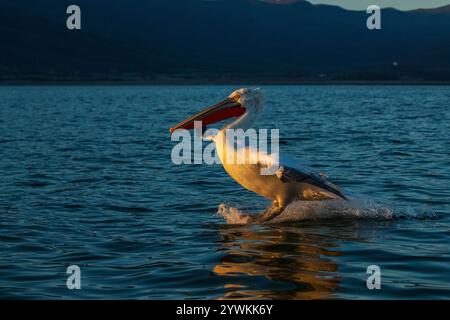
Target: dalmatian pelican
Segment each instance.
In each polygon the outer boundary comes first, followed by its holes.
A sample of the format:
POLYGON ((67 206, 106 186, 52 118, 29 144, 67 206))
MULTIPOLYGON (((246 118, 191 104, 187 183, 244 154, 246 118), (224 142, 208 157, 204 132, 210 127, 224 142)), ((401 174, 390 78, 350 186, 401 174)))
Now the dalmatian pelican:
POLYGON ((194 129, 194 121, 201 121, 202 128, 221 121, 227 121, 223 128, 214 136, 209 138, 215 142, 217 155, 227 173, 236 181, 245 188, 273 201, 272 206, 257 217, 252 217, 252 222, 259 223, 268 222, 283 212, 287 205, 294 201, 305 200, 311 201, 316 200, 346 200, 346 197, 339 187, 329 181, 328 176, 322 173, 317 173, 311 168, 292 158, 279 155, 275 157, 271 154, 263 154, 244 143, 237 143, 226 138, 226 134, 230 129, 234 130, 238 129, 247 130, 253 125, 262 108, 262 102, 260 90, 243 88, 233 92, 225 100, 205 109, 183 121, 174 127, 170 128, 170 134, 179 129, 194 129), (236 155, 240 152, 245 155, 244 161, 236 161, 236 155), (273 174, 262 174, 263 169, 272 169, 273 174))

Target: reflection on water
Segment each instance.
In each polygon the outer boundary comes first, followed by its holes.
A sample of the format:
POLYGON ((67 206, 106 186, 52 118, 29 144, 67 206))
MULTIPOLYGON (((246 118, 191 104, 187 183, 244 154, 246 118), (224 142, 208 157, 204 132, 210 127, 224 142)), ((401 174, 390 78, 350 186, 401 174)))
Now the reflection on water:
POLYGON ((252 213, 262 212, 270 204, 266 200, 244 189, 229 177, 221 166, 193 165, 176 166, 171 161, 172 146, 167 127, 204 106, 224 98, 238 87, 232 86, 79 86, 0 87, 0 298, 33 299, 177 299, 262 298, 411 299, 450 298, 450 174, 450 129, 449 88, 441 86, 262 86, 266 107, 258 123, 263 128, 280 128, 281 152, 303 159, 317 170, 325 172, 343 189, 394 205, 393 214, 369 203, 356 202, 352 206, 340 207, 303 203, 282 215, 284 224, 256 226, 227 225, 223 217, 215 214, 220 203, 252 213), (82 269, 82 290, 66 290, 66 267, 75 264, 82 269), (367 265, 378 264, 382 271, 382 290, 366 290, 367 265), (407 209, 404 215, 398 217, 396 208, 407 209))
MULTIPOLYGON (((328 229, 328 233, 323 233, 324 229, 320 230, 311 225, 295 226, 284 225, 272 226, 224 226, 219 229, 222 245, 227 255, 213 269, 215 274, 229 278, 226 287, 228 291, 223 298, 228 299, 243 299, 247 298, 258 299, 262 298, 279 299, 319 299, 330 298, 338 290, 341 279, 338 273, 339 266, 335 258, 342 255, 339 245, 332 234, 337 232, 347 238, 347 240, 357 241, 360 236, 356 236, 344 228, 350 228, 353 223, 344 223, 339 226, 328 229), (240 275, 245 275, 254 278, 267 278, 272 282, 279 283, 279 288, 259 288, 253 285, 245 286, 235 281, 235 277, 240 280, 240 275)), ((260 280, 254 282, 264 285, 264 281, 260 280)))

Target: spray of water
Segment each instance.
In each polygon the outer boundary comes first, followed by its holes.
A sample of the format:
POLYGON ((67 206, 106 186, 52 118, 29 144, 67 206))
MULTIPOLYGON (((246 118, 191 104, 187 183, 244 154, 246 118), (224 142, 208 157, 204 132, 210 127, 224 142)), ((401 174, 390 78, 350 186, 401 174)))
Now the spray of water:
MULTIPOLYGON (((296 222, 306 220, 333 219, 349 218, 358 219, 390 220, 396 218, 437 218, 435 213, 431 208, 426 208, 418 210, 410 207, 402 209, 371 199, 365 196, 354 196, 346 201, 335 200, 315 201, 296 201, 289 204, 281 214, 270 221, 269 223, 296 222)), ((248 224, 252 222, 251 214, 243 210, 224 204, 220 204, 218 210, 217 214, 226 220, 228 224, 248 224)))

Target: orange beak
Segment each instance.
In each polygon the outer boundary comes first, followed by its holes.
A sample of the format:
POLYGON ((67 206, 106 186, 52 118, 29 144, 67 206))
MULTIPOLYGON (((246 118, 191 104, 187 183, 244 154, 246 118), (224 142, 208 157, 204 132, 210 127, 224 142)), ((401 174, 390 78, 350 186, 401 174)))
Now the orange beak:
POLYGON ((242 115, 246 112, 246 108, 241 105, 241 104, 234 99, 228 98, 223 101, 216 104, 201 111, 195 115, 188 118, 178 124, 170 129, 171 134, 178 129, 185 129, 189 130, 194 128, 194 121, 202 121, 202 127, 230 118, 234 117, 238 117, 242 115))

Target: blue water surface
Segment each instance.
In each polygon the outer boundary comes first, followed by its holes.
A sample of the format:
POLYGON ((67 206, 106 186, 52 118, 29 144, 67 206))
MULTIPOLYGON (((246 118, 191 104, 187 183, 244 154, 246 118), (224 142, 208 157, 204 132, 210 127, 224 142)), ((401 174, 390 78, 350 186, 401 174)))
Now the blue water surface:
POLYGON ((269 205, 268 201, 242 188, 228 176, 220 165, 173 165, 170 152, 176 143, 170 141, 169 127, 202 108, 221 100, 237 87, 230 86, 0 86, 0 298, 49 299, 207 299, 230 298, 311 299, 450 299, 450 86, 262 86, 266 109, 258 123, 262 128, 280 128, 281 151, 303 159, 318 170, 327 172, 337 184, 361 198, 376 202, 394 212, 392 217, 372 216, 370 206, 335 217, 321 217, 319 210, 316 218, 272 225, 232 225, 216 214, 220 204, 224 203, 251 213, 260 211, 269 205), (381 290, 368 290, 366 269, 370 264, 381 267, 381 290), (81 290, 69 290, 66 285, 68 265, 78 265, 81 269, 81 290))

